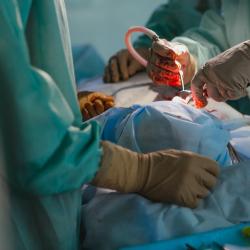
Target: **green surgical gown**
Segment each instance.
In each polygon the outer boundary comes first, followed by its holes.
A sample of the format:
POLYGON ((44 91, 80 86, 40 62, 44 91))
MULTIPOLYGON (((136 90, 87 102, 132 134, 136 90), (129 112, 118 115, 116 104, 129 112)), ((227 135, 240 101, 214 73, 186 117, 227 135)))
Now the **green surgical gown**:
POLYGON ((99 142, 99 126, 94 122, 82 124, 80 112, 76 96, 71 50, 68 27, 64 4, 63 0, 0 0, 0 105, 0 126, 4 142, 7 170, 5 179, 10 185, 10 210, 13 233, 13 241, 16 245, 15 249, 77 249, 79 241, 79 217, 81 202, 81 186, 91 180, 98 169, 101 153, 99 142))

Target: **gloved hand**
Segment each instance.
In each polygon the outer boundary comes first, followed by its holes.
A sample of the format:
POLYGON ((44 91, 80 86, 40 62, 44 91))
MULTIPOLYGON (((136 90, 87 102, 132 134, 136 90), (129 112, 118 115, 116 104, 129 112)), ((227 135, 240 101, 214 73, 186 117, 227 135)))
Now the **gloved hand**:
POLYGON ((84 91, 78 93, 78 100, 83 118, 85 120, 87 120, 96 116, 102 113, 108 109, 114 106, 114 98, 111 96, 109 96, 99 92, 92 92, 84 91))
MULTIPOLYGON (((120 51, 115 55, 111 57, 107 66, 106 66, 103 80, 108 83, 115 82, 124 81, 122 80, 127 80, 134 75, 139 72, 144 70, 144 67, 132 57, 128 51, 128 50, 125 49, 120 51)), ((145 48, 140 48, 136 49, 138 53, 146 59, 148 59, 149 53, 149 49, 145 48)))
POLYGON ((200 200, 209 194, 209 190, 215 186, 219 170, 217 163, 207 158, 194 153, 174 150, 168 150, 145 154, 139 154, 105 141, 102 142, 103 150, 103 155, 100 169, 92 183, 97 186, 107 188, 114 189, 121 192, 136 192, 149 199, 154 201, 171 203, 192 208, 196 208, 200 200))
POLYGON ((246 95, 247 95, 247 87, 250 82, 250 40, 244 42, 229 49, 213 58, 206 63, 203 68, 199 70, 193 79, 191 87, 193 97, 197 107, 202 107, 206 106, 207 102, 207 97, 210 97, 217 101, 222 101, 238 99, 246 95))
POLYGON ((181 80, 179 74, 179 69, 181 68, 183 72, 183 78, 185 84, 191 82, 196 69, 196 61, 194 57, 189 53, 188 49, 185 45, 178 43, 173 42, 169 42, 163 39, 153 42, 152 47, 151 54, 149 58, 149 62, 147 68, 148 75, 152 79, 154 83, 158 84, 162 84, 179 87, 181 86, 181 80))

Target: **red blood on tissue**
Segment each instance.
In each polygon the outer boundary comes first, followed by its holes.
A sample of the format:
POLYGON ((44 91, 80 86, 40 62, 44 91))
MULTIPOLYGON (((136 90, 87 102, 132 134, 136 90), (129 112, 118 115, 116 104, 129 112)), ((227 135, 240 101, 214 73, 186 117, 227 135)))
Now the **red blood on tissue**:
POLYGON ((198 99, 194 99, 194 103, 196 108, 200 109, 206 106, 206 105, 207 104, 202 101, 198 99))

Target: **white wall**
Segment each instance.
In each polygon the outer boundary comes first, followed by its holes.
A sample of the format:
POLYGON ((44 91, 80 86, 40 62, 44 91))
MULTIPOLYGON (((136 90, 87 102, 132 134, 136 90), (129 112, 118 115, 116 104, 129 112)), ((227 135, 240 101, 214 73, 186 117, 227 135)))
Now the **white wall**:
POLYGON ((161 4, 167 2, 167 0, 65 0, 68 12, 68 16, 70 25, 72 44, 76 44, 89 43, 93 44, 104 58, 106 60, 114 53, 124 47, 123 37, 128 27, 135 25, 144 25, 147 20, 154 9, 161 4))

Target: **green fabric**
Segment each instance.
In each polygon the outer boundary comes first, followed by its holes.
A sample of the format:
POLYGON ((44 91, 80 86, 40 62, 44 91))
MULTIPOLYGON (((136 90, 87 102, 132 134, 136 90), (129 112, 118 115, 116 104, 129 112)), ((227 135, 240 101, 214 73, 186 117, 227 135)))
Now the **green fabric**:
MULTIPOLYGON (((180 35, 189 28, 198 26, 200 22, 201 18, 201 14, 195 10, 194 5, 197 2, 194 1, 170 0, 165 4, 156 9, 145 26, 154 31, 162 38, 169 40, 173 39, 175 37, 180 35)), ((142 35, 134 43, 135 47, 151 47, 152 42, 146 35, 142 35)))
POLYGON ((219 14, 212 10, 209 10, 204 14, 199 27, 193 28, 188 30, 181 36, 174 38, 173 41, 179 42, 185 44, 188 48, 191 54, 197 58, 198 65, 198 69, 209 59, 220 53, 230 47, 229 46, 226 36, 225 29, 225 24, 223 18, 219 14))
MULTIPOLYGON (((81 186, 92 179, 98 169, 101 152, 99 144, 99 126, 95 123, 81 123, 81 116, 76 96, 70 41, 64 4, 63 0, 0 0, 0 96, 0 132, 5 158, 7 174, 1 170, 0 177, 0 183, 7 181, 9 190, 9 208, 12 230, 9 240, 14 247, 9 249, 28 250, 74 250, 79 249, 80 234, 79 229, 81 202, 81 186)), ((8 192, 7 188, 3 191, 8 192)))
MULTIPOLYGON (((250 1, 246 0, 224 0, 222 3, 221 15, 217 12, 213 10, 208 11, 203 15, 200 26, 189 30, 181 36, 172 40, 184 44, 188 47, 190 52, 197 58, 198 64, 198 68, 202 66, 207 60, 215 56, 225 50, 241 42, 249 39, 250 35, 250 1)), ((229 104, 246 114, 250 114, 250 99, 247 97, 237 101, 230 101, 229 104)))
MULTIPOLYGON (((8 169, 9 181, 19 190, 26 191, 41 195, 47 195, 70 191, 79 188, 82 184, 90 181, 97 171, 101 152, 99 145, 99 126, 95 123, 81 123, 81 116, 76 96, 71 49, 64 3, 62 0, 32 0, 28 1, 18 0, 0 0, 0 35, 1 103, 7 112, 9 107, 8 99, 3 97, 9 96, 12 100, 11 107, 15 113, 15 123, 22 146, 17 142, 15 146, 22 151, 22 168, 12 164, 8 169)), ((7 160, 11 161, 12 155, 7 160)))
POLYGON ((250 36, 250 30, 249 26, 250 22, 250 2, 246 0, 226 0, 222 1, 222 5, 221 14, 217 11, 213 10, 208 10, 203 16, 199 26, 188 30, 181 36, 172 40, 176 41, 181 42, 187 45, 190 51, 197 57, 199 66, 203 65, 206 61, 221 52, 245 40, 248 40, 250 36))
POLYGON ((72 192, 43 197, 35 196, 32 197, 22 196, 12 193, 10 202, 11 206, 10 210, 11 214, 12 228, 11 239, 12 249, 25 250, 78 250, 80 243, 81 200, 81 190, 70 191, 72 192))
POLYGON ((227 101, 227 105, 228 104, 240 112, 247 115, 250 115, 250 98, 248 97, 244 97, 238 100, 231 101, 227 101))

